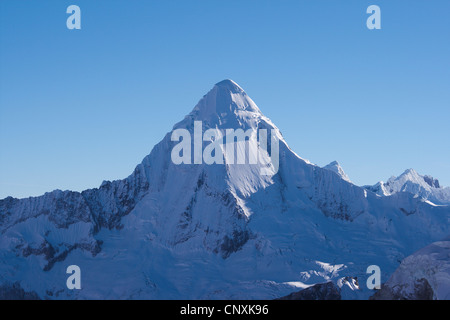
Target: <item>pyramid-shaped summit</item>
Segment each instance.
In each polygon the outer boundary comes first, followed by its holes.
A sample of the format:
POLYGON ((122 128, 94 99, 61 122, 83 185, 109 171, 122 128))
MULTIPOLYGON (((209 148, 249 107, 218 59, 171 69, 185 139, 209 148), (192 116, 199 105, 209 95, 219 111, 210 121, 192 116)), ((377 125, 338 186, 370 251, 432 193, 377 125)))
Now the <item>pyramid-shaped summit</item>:
POLYGON ((237 83, 230 79, 225 79, 215 84, 215 86, 226 89, 233 93, 240 93, 245 91, 237 84, 237 83))
POLYGON ((300 158, 287 146, 273 123, 261 113, 256 105, 235 82, 226 79, 216 84, 199 102, 192 112, 173 127, 194 131, 194 121, 202 121, 204 129, 273 128, 279 136, 279 170, 271 175, 261 175, 260 166, 216 164, 173 163, 171 153, 176 142, 172 140, 173 129, 162 139, 126 179, 103 183, 100 187, 79 192, 55 191, 36 198, 0 200, 0 293, 13 294, 21 290, 43 299, 270 299, 287 295, 301 287, 331 281, 340 288, 343 298, 366 298, 374 292, 363 286, 346 289, 348 278, 365 276, 368 265, 377 264, 387 278, 398 266, 399 260, 431 242, 442 239, 449 234, 450 211, 448 206, 433 206, 408 193, 397 193, 389 197, 382 197, 346 181, 333 171, 316 166, 300 158), (70 265, 81 266, 83 290, 66 290, 66 268, 70 265))
POLYGON ((235 129, 241 126, 245 127, 252 124, 244 122, 252 122, 252 118, 259 118, 263 117, 262 113, 255 103, 237 83, 232 80, 224 80, 214 85, 214 86, 198 103, 190 114, 193 119, 204 121, 208 124, 221 127, 225 123, 229 126, 236 126, 235 129))

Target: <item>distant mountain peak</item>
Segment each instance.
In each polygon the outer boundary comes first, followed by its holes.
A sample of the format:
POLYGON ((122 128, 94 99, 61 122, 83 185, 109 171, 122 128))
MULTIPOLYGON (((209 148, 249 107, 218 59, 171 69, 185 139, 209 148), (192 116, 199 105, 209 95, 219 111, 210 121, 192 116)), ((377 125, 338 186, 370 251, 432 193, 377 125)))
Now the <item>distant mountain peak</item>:
POLYGON ((336 161, 332 161, 331 163, 323 167, 325 169, 332 171, 336 173, 344 180, 351 183, 351 181, 350 179, 344 171, 340 164, 336 161))
POLYGON ((406 169, 403 174, 416 174, 418 175, 417 171, 415 169, 411 168, 407 169, 406 169))
POLYGON ((421 177, 419 173, 415 170, 412 168, 410 168, 406 170, 399 176, 393 178, 400 179, 402 177, 406 177, 410 179, 413 177, 415 178, 419 178, 421 177))
POLYGON ((432 176, 419 174, 416 170, 411 168, 406 170, 400 175, 398 177, 393 176, 385 183, 381 181, 372 186, 366 186, 365 188, 374 192, 382 196, 389 196, 398 192, 407 192, 419 196, 436 204, 450 204, 450 188, 442 188, 438 180, 433 178, 432 176))
POLYGON ((406 170, 405 170, 400 176, 396 177, 395 176, 391 177, 388 181, 389 184, 396 182, 395 181, 399 182, 403 184, 409 182, 416 184, 418 184, 426 188, 430 187, 431 188, 440 188, 440 185, 438 180, 433 178, 432 176, 419 174, 416 170, 415 170, 411 168, 406 170))

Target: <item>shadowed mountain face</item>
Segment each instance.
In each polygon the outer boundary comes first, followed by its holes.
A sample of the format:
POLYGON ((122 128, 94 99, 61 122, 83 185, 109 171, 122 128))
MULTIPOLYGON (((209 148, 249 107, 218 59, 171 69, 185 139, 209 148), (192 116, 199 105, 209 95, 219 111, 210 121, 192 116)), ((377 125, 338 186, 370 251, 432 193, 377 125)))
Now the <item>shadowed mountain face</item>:
MULTIPOLYGON (((348 277, 363 279, 368 265, 377 264, 386 278, 393 272, 403 258, 418 249, 447 235, 450 209, 446 206, 433 206, 405 192, 383 197, 354 185, 329 168, 321 168, 301 158, 291 150, 276 127, 237 84, 229 79, 215 85, 199 102, 195 108, 162 139, 127 179, 110 182, 106 181, 98 188, 81 192, 53 191, 40 197, 24 199, 7 198, 0 201, 0 285, 15 286, 40 298, 61 299, 83 298, 88 299, 271 299, 287 295, 301 287, 328 281, 338 284, 348 277), (225 135, 227 129, 257 130, 264 129, 277 139, 279 147, 279 169, 274 171, 271 163, 241 164, 224 160, 223 164, 193 163, 174 164, 171 153, 179 141, 173 141, 172 134, 176 129, 183 129, 196 139, 196 121, 201 121, 201 135, 210 128, 225 135), (82 290, 69 290, 66 286, 66 267, 77 264, 82 271, 82 290)), ((362 286, 360 290, 343 292, 343 298, 366 298, 373 293, 362 286)), ((243 145, 236 144, 235 157, 247 153, 243 145)), ((201 150, 205 150, 213 140, 200 139, 201 150)), ((267 151, 272 151, 273 142, 269 137, 267 151)), ((192 154, 196 147, 193 140, 191 147, 192 154)))
POLYGON ((340 289, 336 285, 331 282, 321 284, 317 284, 310 287, 297 292, 292 293, 284 297, 279 298, 278 300, 341 300, 340 289))
POLYGON ((404 259, 400 265, 387 282, 382 285, 380 289, 370 298, 374 300, 450 300, 450 237, 433 243, 421 249, 404 259))

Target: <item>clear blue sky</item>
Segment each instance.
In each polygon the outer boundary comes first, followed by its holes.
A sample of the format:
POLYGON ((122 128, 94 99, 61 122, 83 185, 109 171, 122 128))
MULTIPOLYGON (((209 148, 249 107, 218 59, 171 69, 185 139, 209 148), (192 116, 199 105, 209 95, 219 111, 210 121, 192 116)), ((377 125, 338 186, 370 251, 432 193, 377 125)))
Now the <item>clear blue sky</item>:
POLYGON ((102 180, 112 180, 126 177, 176 123, 189 113, 200 98, 218 81, 229 78, 241 85, 263 111, 280 129, 291 148, 304 158, 322 166, 337 159, 355 184, 372 184, 412 168, 423 174, 432 174, 448 187, 450 180, 450 0, 380 1, 299 1, 230 0, 150 1, 49 0, 35 1, 0 0, 0 198, 36 196, 55 189, 81 190, 99 186, 102 180), (372 4, 380 5, 382 13, 382 30, 369 31, 366 27, 366 8, 372 4), (82 30, 66 29, 66 8, 72 4, 80 5, 82 15, 82 30))

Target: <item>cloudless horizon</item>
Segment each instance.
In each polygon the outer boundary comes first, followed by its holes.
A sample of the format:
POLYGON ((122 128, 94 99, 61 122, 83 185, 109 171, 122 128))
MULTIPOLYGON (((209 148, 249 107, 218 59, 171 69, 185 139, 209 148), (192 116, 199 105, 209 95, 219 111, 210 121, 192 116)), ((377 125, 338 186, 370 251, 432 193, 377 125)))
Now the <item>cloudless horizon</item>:
POLYGON ((238 0, 216 1, 118 1, 70 0, 27 1, 1 0, 0 9, 0 198, 37 196, 55 189, 80 191, 100 186, 102 181, 126 178, 151 150, 197 103, 216 83, 224 79, 231 79, 238 83, 281 131, 292 150, 321 167, 337 159, 354 184, 367 185, 399 175, 409 168, 437 178, 443 186, 450 186, 450 32, 450 1, 379 1, 297 1, 238 0), (81 30, 70 30, 66 28, 67 7, 74 4, 81 8, 81 30), (373 3, 381 8, 381 30, 368 30, 366 8, 373 3))

